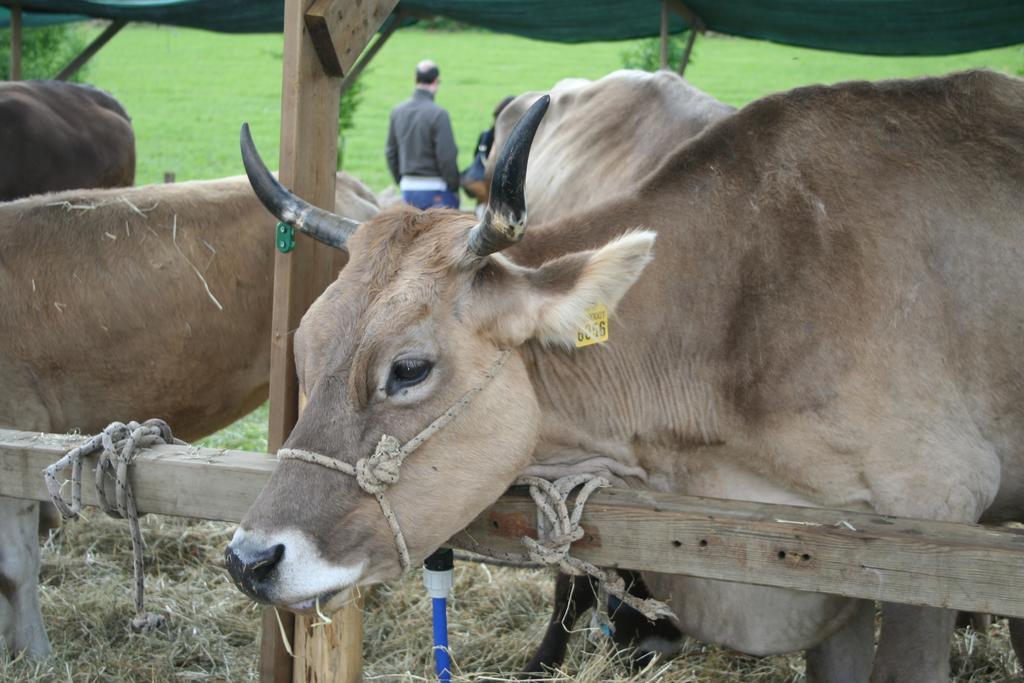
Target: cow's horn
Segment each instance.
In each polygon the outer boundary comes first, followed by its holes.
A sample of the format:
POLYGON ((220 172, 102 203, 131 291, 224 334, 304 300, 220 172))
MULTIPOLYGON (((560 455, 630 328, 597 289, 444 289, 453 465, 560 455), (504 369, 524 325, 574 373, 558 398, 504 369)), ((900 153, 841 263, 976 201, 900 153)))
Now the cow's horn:
POLYGON ((529 154, 532 141, 550 102, 550 96, 544 95, 522 116, 513 129, 498 158, 492 178, 488 205, 483 218, 472 230, 469 237, 469 250, 479 256, 484 256, 504 249, 520 241, 525 233, 527 222, 524 189, 529 154))
POLYGON ((325 244, 342 250, 347 251, 346 242, 358 227, 359 223, 324 210, 312 205, 284 188, 266 167, 256 149, 247 122, 241 128, 240 140, 242 160, 251 185, 255 193, 265 207, 281 221, 325 244))

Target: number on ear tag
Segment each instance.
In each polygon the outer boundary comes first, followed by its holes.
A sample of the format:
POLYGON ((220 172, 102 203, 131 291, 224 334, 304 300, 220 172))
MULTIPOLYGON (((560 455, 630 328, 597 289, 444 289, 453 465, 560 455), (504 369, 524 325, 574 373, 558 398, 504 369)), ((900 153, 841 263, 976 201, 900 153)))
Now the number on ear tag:
POLYGON ((577 331, 576 347, 579 348, 595 344, 606 342, 609 337, 608 309, 602 304, 597 304, 586 311, 588 320, 577 331))

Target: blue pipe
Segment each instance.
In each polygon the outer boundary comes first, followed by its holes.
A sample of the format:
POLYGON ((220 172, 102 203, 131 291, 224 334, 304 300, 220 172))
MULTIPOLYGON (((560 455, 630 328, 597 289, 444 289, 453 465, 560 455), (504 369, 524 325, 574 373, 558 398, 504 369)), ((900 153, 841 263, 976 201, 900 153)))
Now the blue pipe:
POLYGON ((448 648, 448 630, 447 625, 446 598, 432 598, 433 614, 433 626, 435 669, 439 682, 448 683, 451 679, 451 671, 450 656, 448 648))
POLYGON ((451 680, 451 663, 448 645, 448 636, 446 604, 452 588, 454 558, 452 549, 440 548, 425 560, 423 576, 424 584, 432 603, 435 671, 440 682, 447 683, 451 680))

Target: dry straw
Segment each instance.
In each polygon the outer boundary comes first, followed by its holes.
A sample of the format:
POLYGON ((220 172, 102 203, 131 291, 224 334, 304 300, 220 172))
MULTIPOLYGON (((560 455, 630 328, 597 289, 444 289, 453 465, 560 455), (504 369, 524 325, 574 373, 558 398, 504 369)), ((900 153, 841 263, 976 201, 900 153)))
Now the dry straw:
MULTIPOLYGON (((149 515, 142 520, 146 543, 147 600, 170 617, 167 629, 149 635, 132 634, 124 618, 132 609, 130 590, 132 558, 124 523, 93 513, 88 524, 71 523, 43 548, 42 607, 54 649, 54 656, 40 662, 0 660, 0 680, 5 682, 100 681, 244 681, 257 679, 257 646, 258 610, 234 588, 222 565, 223 550, 234 530, 230 525, 149 515)), ((450 617, 451 640, 458 681, 507 680, 525 663, 542 636, 550 607, 552 585, 548 572, 458 563, 450 617)), ((578 632, 571 643, 569 662, 548 680, 591 682, 622 681, 771 683, 803 680, 801 657, 752 658, 689 641, 679 658, 655 663, 643 672, 633 673, 608 645, 596 649, 578 632)), ((430 605, 415 572, 401 582, 368 592, 364 651, 366 681, 432 681, 430 605)), ((1009 646, 1004 621, 984 633, 958 633, 952 657, 957 681, 985 683, 1019 680, 1020 670, 1009 646)))

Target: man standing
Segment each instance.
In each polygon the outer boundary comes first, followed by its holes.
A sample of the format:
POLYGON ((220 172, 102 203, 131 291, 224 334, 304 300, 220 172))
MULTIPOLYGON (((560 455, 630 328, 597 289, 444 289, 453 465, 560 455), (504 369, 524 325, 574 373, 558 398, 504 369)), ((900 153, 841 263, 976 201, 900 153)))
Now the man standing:
POLYGON ((439 69, 433 61, 423 60, 416 67, 416 86, 412 97, 391 111, 386 151, 388 165, 395 182, 399 184, 404 201, 420 209, 444 207, 459 208, 459 174, 457 164, 457 151, 448 113, 433 101, 439 85, 439 69))

